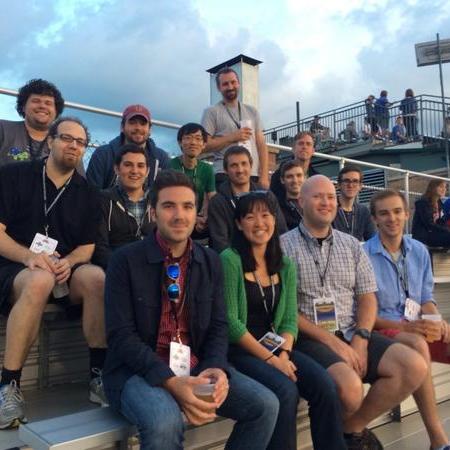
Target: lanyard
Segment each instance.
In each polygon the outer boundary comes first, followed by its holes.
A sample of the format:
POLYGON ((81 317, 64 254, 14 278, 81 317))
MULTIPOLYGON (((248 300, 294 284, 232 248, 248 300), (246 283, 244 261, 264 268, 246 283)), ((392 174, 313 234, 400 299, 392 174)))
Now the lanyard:
POLYGON ((301 218, 302 216, 301 211, 296 200, 288 199, 287 202, 288 206, 290 207, 291 211, 295 212, 301 218))
POLYGON ((236 119, 232 114, 227 105, 223 102, 222 103, 228 114, 231 119, 238 129, 242 128, 241 127, 240 122, 242 118, 241 113, 241 106, 239 100, 238 103, 238 122, 236 119))
POLYGON ((43 149, 46 142, 46 138, 45 137, 43 141, 41 141, 36 151, 34 149, 31 136, 30 135, 26 129, 27 133, 28 145, 28 150, 30 155, 30 159, 33 160, 39 159, 42 155, 43 149))
MULTIPOLYGON (((197 186, 196 182, 197 172, 198 163, 197 163, 193 170, 193 175, 192 180, 194 185, 197 186)), ((182 160, 180 156, 180 165, 183 173, 186 174, 184 165, 182 160)))
POLYGON ((343 219, 345 222, 346 227, 348 234, 353 235, 355 222, 356 212, 354 205, 353 204, 351 214, 352 212, 351 226, 349 223, 347 219, 347 216, 345 212, 340 206, 339 211, 339 212, 343 218, 343 219))
POLYGON ((45 169, 46 165, 44 163, 42 171, 42 182, 44 211, 45 222, 44 226, 45 234, 48 238, 48 230, 49 226, 48 221, 48 216, 50 212, 56 204, 66 189, 72 178, 72 174, 69 178, 64 184, 51 204, 47 207, 47 194, 45 178, 45 169))
POLYGON ((406 252, 402 244, 401 248, 401 252, 402 270, 399 270, 400 257, 396 263, 391 254, 390 255, 396 271, 399 280, 402 288, 405 294, 406 298, 409 298, 409 285, 407 269, 407 261, 406 252))
POLYGON ((330 242, 327 258, 325 268, 323 272, 323 274, 320 270, 320 264, 318 260, 315 256, 313 250, 310 246, 310 244, 309 240, 305 234, 304 234, 299 225, 298 229, 302 237, 305 241, 307 245, 308 250, 314 261, 316 269, 320 279, 321 283, 322 291, 324 290, 324 286, 330 262, 332 249, 333 241, 330 242))
POLYGON ((272 294, 272 298, 270 312, 267 303, 266 298, 263 287, 262 286, 259 279, 256 274, 256 272, 252 272, 259 289, 262 299, 264 308, 266 312, 268 318, 270 322, 270 325, 271 331, 275 333, 273 321, 273 316, 275 304, 275 286, 273 280, 273 276, 270 276, 271 288, 272 294))

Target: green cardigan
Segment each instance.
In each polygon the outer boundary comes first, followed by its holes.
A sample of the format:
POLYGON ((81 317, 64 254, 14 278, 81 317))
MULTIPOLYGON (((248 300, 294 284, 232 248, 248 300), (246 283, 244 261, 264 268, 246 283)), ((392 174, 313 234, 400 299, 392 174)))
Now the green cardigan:
MULTIPOLYGON (((247 321, 247 303, 242 264, 240 256, 235 250, 228 248, 223 251, 220 255, 224 271, 224 296, 227 307, 227 313, 229 328, 229 339, 231 343, 236 343, 248 331, 246 327, 247 321)), ((297 320, 297 279, 295 266, 289 258, 283 256, 283 266, 280 272, 281 284, 281 293, 279 302, 276 309, 274 320, 274 326, 275 330, 278 334, 287 333, 291 334, 296 340, 298 331, 297 320)))

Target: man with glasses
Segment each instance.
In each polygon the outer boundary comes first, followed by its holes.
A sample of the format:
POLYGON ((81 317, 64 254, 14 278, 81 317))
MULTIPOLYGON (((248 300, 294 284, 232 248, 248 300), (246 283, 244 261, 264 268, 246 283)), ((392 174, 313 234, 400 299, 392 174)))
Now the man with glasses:
POLYGON ((64 107, 64 100, 55 85, 43 79, 33 79, 19 89, 16 105, 17 112, 25 120, 19 121, 0 120, 0 166, 12 162, 39 159, 48 155, 49 150, 46 139, 50 125, 62 112, 64 107))
POLYGON ((87 129, 78 118, 59 118, 49 129, 48 145, 50 150, 48 159, 6 165, 0 169, 0 311, 8 316, 5 349, 0 382, 0 429, 17 426, 25 421, 24 400, 20 390, 21 372, 29 351, 37 336, 42 316, 49 299, 66 304, 83 304, 83 330, 89 347, 91 368, 90 399, 98 402, 102 401, 101 379, 98 374, 102 368, 106 350, 104 327, 103 296, 104 275, 102 269, 90 270, 89 261, 93 253, 97 227, 98 209, 97 194, 75 170, 85 151, 89 138, 87 129))
POLYGON ((338 208, 335 220, 333 222, 333 227, 338 230, 351 235, 360 241, 366 241, 372 237, 376 231, 375 226, 371 218, 370 213, 367 207, 357 202, 356 199, 362 188, 363 180, 363 173, 357 165, 348 164, 338 173, 338 186, 339 190, 338 199, 338 208))
POLYGON ((227 362, 228 338, 223 289, 223 275, 219 257, 211 250, 193 242, 190 238, 197 216, 195 188, 191 180, 184 174, 168 169, 158 175, 150 193, 152 218, 156 224, 156 232, 144 240, 125 246, 113 254, 108 268, 105 287, 106 323, 109 350, 104 372, 105 390, 112 408, 120 412, 138 427, 141 450, 159 449, 176 450, 183 448, 184 419, 195 426, 213 422, 218 415, 234 419, 236 423, 226 445, 227 449, 265 450, 271 437, 278 413, 278 401, 271 391, 230 367, 227 362))
POLYGON ((107 144, 97 148, 92 155, 86 173, 86 177, 89 183, 101 189, 107 189, 113 186, 117 181, 117 177, 114 171, 114 163, 121 146, 125 144, 134 144, 144 148, 147 153, 149 164, 149 172, 146 184, 150 187, 159 171, 170 167, 170 159, 166 152, 155 145, 154 141, 150 138, 152 125, 150 111, 143 105, 136 104, 126 107, 122 114, 121 129, 121 134, 107 144))
MULTIPOLYGON (((223 161, 223 166, 228 179, 221 184, 218 188, 218 192, 210 202, 209 213, 210 246, 218 252, 220 252, 230 246, 233 232, 235 226, 234 217, 235 204, 237 197, 247 194, 252 191, 259 190, 259 186, 250 179, 252 163, 252 158, 249 151, 245 147, 239 146, 232 146, 226 150, 223 161)), ((279 207, 277 201, 276 223, 277 229, 280 234, 284 233, 287 229, 284 217, 279 207)), ((265 191, 269 195, 273 196, 273 192, 265 191)))
POLYGON ((281 236, 281 245, 284 253, 296 263, 298 270, 298 288, 297 295, 299 311, 298 324, 300 332, 296 348, 314 359, 326 369, 335 382, 342 403, 345 438, 349 450, 374 450, 383 448, 375 435, 366 428, 371 421, 393 408, 418 388, 426 376, 427 364, 417 352, 378 333, 372 332, 377 316, 376 280, 370 261, 359 242, 352 236, 330 228, 338 207, 334 184, 325 176, 317 175, 308 179, 302 186, 300 201, 303 213, 303 220, 298 227, 281 236), (371 387, 364 398, 363 383, 370 383, 371 387))
POLYGON ((178 131, 177 138, 182 154, 172 159, 170 164, 172 169, 185 173, 193 182, 196 188, 197 198, 197 218, 194 233, 195 237, 199 237, 205 234, 207 228, 208 208, 209 202, 216 193, 214 173, 212 166, 204 161, 198 160, 198 157, 205 148, 208 136, 206 130, 199 124, 193 123, 189 123, 182 126, 178 131))

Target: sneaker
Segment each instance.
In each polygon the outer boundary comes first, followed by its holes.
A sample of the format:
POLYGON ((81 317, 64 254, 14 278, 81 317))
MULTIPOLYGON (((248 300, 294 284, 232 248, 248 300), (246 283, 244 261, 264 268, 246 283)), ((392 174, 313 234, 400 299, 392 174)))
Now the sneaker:
POLYGON ((24 412, 24 398, 15 380, 12 380, 9 385, 0 386, 0 429, 17 428, 22 423, 26 423, 27 421, 24 412))
POLYGON ((366 428, 360 433, 354 433, 350 435, 344 435, 345 439, 348 449, 349 450, 383 450, 383 446, 374 433, 366 428))
POLYGON ((102 407, 108 407, 109 403, 106 397, 104 390, 101 371, 97 369, 92 369, 97 376, 92 379, 89 384, 89 399, 91 402, 99 404, 102 407))

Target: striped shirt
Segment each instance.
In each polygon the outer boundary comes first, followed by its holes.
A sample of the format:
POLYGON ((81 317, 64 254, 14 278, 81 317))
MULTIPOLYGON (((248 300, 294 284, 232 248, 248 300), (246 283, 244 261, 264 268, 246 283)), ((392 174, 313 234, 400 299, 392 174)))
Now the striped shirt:
POLYGON ((298 227, 281 236, 281 244, 284 254, 294 261, 297 266, 298 285, 297 292, 298 310, 314 323, 314 300, 325 296, 334 298, 336 305, 336 311, 340 330, 345 333, 355 328, 356 318, 355 296, 376 292, 377 288, 374 272, 369 259, 362 248, 358 240, 351 236, 336 230, 332 230, 329 236, 323 240, 322 244, 310 234, 302 222, 298 227))
MULTIPOLYGON (((173 257, 169 248, 159 233, 157 231, 156 238, 164 256, 163 271, 163 280, 161 284, 161 294, 162 304, 160 321, 156 349, 156 353, 165 361, 169 364, 170 356, 170 342, 176 340, 177 331, 176 326, 176 321, 173 315, 171 303, 168 297, 167 291, 167 287, 175 282, 166 275, 167 268, 170 264, 174 264, 178 263, 180 267, 180 275, 177 281, 180 287, 180 302, 175 304, 175 309, 178 320, 179 330, 182 343, 189 346, 191 341, 189 329, 189 310, 187 302, 185 302, 185 296, 186 280, 188 273, 192 247, 192 242, 189 240, 186 250, 180 258, 173 257)), ((191 348, 191 369, 195 367, 198 363, 198 359, 193 353, 191 348)))

